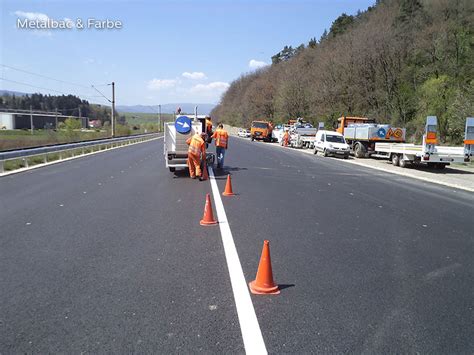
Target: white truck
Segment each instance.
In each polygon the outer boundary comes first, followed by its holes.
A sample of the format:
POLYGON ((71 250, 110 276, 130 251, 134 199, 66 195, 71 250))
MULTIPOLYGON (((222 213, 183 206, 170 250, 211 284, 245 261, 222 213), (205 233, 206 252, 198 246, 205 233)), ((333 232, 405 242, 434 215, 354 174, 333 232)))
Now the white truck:
MULTIPOLYGON (((176 115, 175 122, 166 122, 164 125, 164 154, 166 167, 169 168, 170 172, 175 172, 177 168, 187 168, 188 145, 185 141, 196 133, 207 132, 205 122, 206 116, 194 114, 196 115, 176 115)), ((215 159, 215 155, 212 153, 206 152, 206 161, 209 166, 213 166, 215 159)))
POLYGON ((320 122, 318 128, 313 127, 311 124, 307 123, 298 122, 290 128, 290 146, 294 148, 305 148, 309 149, 314 148, 314 144, 318 130, 324 128, 324 123, 320 122))
POLYGON ((344 138, 351 148, 351 150, 357 158, 365 158, 375 153, 375 143, 380 142, 396 142, 401 143, 405 142, 405 136, 406 130, 403 128, 395 127, 389 124, 381 124, 375 123, 375 120, 367 117, 349 117, 345 116, 338 119, 338 127, 336 131, 344 135, 344 138))
POLYGON ((442 146, 438 145, 438 139, 437 120, 436 116, 428 116, 425 127, 425 132, 422 145, 399 143, 375 143, 375 151, 377 155, 389 158, 393 165, 404 168, 409 164, 425 164, 430 167, 438 169, 442 169, 451 163, 458 163, 469 162, 474 153, 474 118, 466 118, 464 147, 456 147, 442 146))

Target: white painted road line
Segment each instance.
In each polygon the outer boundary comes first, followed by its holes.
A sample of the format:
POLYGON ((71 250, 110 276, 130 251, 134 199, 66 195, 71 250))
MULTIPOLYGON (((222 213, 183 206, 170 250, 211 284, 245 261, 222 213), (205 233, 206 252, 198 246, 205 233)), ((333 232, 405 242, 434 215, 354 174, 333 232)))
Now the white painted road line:
POLYGON ((259 324, 256 315, 238 255, 222 201, 213 170, 209 166, 209 176, 221 234, 224 249, 237 311, 240 326, 246 354, 267 354, 267 352, 259 324))

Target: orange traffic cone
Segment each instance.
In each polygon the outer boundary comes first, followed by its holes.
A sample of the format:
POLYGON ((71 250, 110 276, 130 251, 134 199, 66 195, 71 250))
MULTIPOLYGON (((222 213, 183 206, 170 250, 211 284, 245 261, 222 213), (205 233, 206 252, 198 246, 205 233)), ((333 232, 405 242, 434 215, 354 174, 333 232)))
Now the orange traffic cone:
POLYGON ((223 193, 224 196, 231 196, 235 195, 232 190, 232 188, 231 177, 229 173, 227 179, 225 190, 223 193))
POLYGON ((206 226, 213 225, 217 224, 217 222, 214 218, 213 214, 211 201, 210 196, 209 194, 206 194, 206 202, 205 204, 203 217, 201 221, 200 220, 200 225, 206 226))
POLYGON ((269 246, 269 241, 265 239, 262 252, 257 273, 255 280, 249 283, 250 291, 254 294, 280 294, 279 286, 274 283, 273 278, 271 262, 269 246))
POLYGON ((201 180, 204 181, 209 179, 209 177, 207 167, 207 163, 205 159, 204 162, 202 172, 201 180))

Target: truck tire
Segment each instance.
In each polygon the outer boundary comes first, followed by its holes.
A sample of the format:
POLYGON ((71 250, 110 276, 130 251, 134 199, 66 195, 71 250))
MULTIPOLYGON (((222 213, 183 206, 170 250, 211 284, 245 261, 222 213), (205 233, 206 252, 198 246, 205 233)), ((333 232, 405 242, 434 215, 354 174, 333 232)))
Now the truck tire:
POLYGON ((444 169, 445 168, 447 164, 439 163, 438 162, 435 166, 435 169, 440 170, 444 169))
POLYGON ((356 158, 364 158, 366 154, 366 149, 364 145, 361 143, 359 142, 355 144, 354 150, 354 154, 356 158))
POLYGON ((406 168, 408 164, 408 162, 402 158, 399 158, 399 166, 402 168, 406 168))
POLYGON ((313 153, 315 155, 317 155, 317 150, 318 149, 314 148, 313 153))
POLYGON ((176 169, 175 167, 169 167, 169 171, 173 173, 177 170, 176 169))
POLYGON ((323 153, 324 157, 328 157, 329 154, 328 154, 326 149, 324 149, 323 153))
POLYGON ((251 136, 251 141, 253 142, 255 140, 254 136, 251 136))
POLYGON ((400 162, 400 158, 398 154, 392 154, 391 159, 392 165, 397 166, 399 166, 400 162))

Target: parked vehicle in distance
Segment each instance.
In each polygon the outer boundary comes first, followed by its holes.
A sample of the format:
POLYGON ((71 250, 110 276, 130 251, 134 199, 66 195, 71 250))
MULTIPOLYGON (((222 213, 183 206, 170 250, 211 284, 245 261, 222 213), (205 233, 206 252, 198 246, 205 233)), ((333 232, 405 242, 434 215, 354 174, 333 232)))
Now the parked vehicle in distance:
POLYGON ((350 147, 346 142, 344 136, 340 133, 331 131, 323 130, 319 130, 316 135, 316 138, 314 144, 314 154, 317 154, 318 151, 322 153, 326 157, 330 155, 337 156, 341 156, 345 159, 349 158, 350 151, 350 147))
POLYGON ((272 134, 272 129, 268 121, 253 121, 251 125, 251 136, 250 134, 251 141, 258 140, 262 140, 267 142, 271 142, 273 141, 272 134))
POLYGON ((289 131, 290 133, 290 146, 294 148, 313 148, 316 135, 318 128, 313 127, 311 123, 305 122, 302 118, 298 118, 296 123, 291 126, 289 131))
POLYGON ((239 129, 238 133, 237 131, 237 136, 241 138, 246 138, 247 136, 247 130, 243 129, 239 129))
POLYGON ((279 124, 275 126, 272 132, 272 137, 274 142, 276 142, 281 143, 283 138, 284 132, 289 130, 290 129, 290 125, 286 124, 279 124))
POLYGON ((250 136, 250 132, 248 130, 244 129, 240 129, 237 134, 238 136, 239 137, 244 138, 248 138, 250 136))
POLYGON ((365 158, 375 153, 375 144, 380 142, 397 143, 401 143, 405 142, 405 128, 395 127, 389 124, 377 124, 374 119, 363 117, 349 117, 345 116, 338 119, 338 127, 336 131, 344 135, 346 141, 357 158, 365 158))
POLYGON ((405 168, 410 164, 419 165, 423 164, 436 169, 443 169, 452 163, 465 163, 469 162, 474 154, 474 118, 466 118, 464 145, 456 147, 439 145, 439 139, 437 116, 428 116, 426 120, 425 131, 423 138, 422 145, 399 143, 377 142, 375 146, 376 155, 390 159, 393 165, 405 168))

